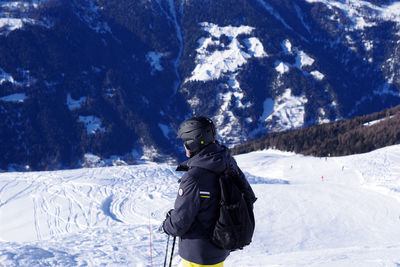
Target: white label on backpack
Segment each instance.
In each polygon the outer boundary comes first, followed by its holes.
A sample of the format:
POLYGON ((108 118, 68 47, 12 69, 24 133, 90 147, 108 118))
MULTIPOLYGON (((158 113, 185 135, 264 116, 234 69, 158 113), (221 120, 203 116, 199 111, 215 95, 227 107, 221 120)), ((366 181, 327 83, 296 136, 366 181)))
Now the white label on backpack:
POLYGON ((180 188, 178 192, 179 196, 183 196, 184 193, 182 188, 180 188))

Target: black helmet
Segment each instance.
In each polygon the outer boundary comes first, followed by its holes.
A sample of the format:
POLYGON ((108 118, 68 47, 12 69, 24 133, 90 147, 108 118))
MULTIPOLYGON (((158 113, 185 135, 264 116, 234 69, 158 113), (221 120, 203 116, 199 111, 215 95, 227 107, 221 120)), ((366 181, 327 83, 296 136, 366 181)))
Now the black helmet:
POLYGON ((194 117, 184 121, 179 127, 178 132, 178 138, 182 139, 186 147, 190 152, 192 156, 198 152, 207 145, 216 141, 216 129, 214 124, 210 118, 204 117, 194 117))

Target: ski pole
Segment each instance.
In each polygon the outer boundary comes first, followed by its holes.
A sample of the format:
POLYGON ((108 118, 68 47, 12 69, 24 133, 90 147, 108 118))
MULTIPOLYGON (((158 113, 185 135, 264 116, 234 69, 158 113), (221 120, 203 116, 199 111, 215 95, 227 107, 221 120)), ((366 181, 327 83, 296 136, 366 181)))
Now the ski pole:
POLYGON ((149 235, 150 243, 150 257, 151 267, 153 267, 152 256, 152 239, 151 230, 152 232, 151 228, 150 213, 149 214, 149 231, 150 237, 149 235))
POLYGON ((168 234, 167 243, 165 255, 164 265, 162 266, 166 267, 167 258, 168 250, 170 236, 168 234))
POLYGON ((172 266, 173 256, 176 239, 176 236, 174 236, 172 248, 171 254, 170 263, 169 267, 171 267, 172 266))

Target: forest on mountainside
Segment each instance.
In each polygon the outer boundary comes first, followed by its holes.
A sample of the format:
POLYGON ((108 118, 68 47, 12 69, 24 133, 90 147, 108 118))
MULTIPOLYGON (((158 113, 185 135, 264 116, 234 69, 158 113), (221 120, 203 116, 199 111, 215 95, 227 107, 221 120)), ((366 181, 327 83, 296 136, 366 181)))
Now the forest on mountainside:
POLYGON ((239 154, 271 148, 280 150, 293 152, 306 155, 323 156, 339 156, 364 153, 380 148, 400 143, 400 105, 393 108, 371 114, 350 119, 337 121, 330 123, 304 128, 282 132, 271 133, 256 140, 236 146, 231 149, 232 154, 239 154))

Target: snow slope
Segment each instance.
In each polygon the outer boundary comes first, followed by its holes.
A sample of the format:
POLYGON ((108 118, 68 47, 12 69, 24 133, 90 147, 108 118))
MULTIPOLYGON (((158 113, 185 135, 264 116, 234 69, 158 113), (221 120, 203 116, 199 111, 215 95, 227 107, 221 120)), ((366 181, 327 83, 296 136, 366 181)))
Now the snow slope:
MULTIPOLYGON (((343 157, 317 158, 270 150, 236 156, 237 161, 246 174, 258 197, 255 207, 257 225, 253 243, 242 251, 232 253, 226 262, 226 266, 400 266, 400 163, 400 145, 382 149, 366 154, 343 157)), ((177 180, 182 175, 174 171, 174 166, 147 164, 143 165, 72 170, 67 171, 0 174, 0 266, 151 266, 162 266, 166 243, 166 236, 156 231, 164 218, 165 212, 171 208, 178 188, 177 180), (152 246, 150 257, 150 238, 152 246)), ((177 254, 174 259, 174 267, 181 263, 177 254)))
POLYGON ((196 67, 192 72, 192 76, 188 78, 185 82, 190 81, 206 81, 220 78, 225 73, 234 73, 252 57, 266 57, 267 55, 261 42, 255 37, 250 37, 244 40, 244 42, 247 47, 247 52, 245 51, 245 47, 241 44, 238 38, 241 35, 249 35, 254 31, 253 27, 243 25, 239 27, 229 26, 221 27, 212 23, 204 22, 200 24, 203 30, 209 33, 209 37, 203 37, 198 40, 199 46, 196 50, 197 51, 196 60, 196 67), (222 36, 228 37, 227 45, 220 41, 222 36), (211 52, 210 53, 209 48, 216 46, 221 48, 211 52))
POLYGON ((0 1, 0 35, 6 35, 10 32, 19 29, 23 28, 27 24, 36 25, 46 27, 51 27, 51 22, 46 18, 42 18, 38 21, 37 18, 30 18, 31 15, 28 13, 31 11, 39 8, 49 0, 28 0, 30 1, 22 0, 12 0, 10 1, 0 1))
POLYGON ((376 21, 389 21, 397 23, 400 23, 400 3, 397 1, 392 1, 393 3, 389 5, 385 5, 379 6, 374 4, 373 1, 351 0, 344 1, 320 0, 306 0, 306 2, 313 3, 322 3, 331 8, 336 8, 344 12, 353 23, 353 27, 356 29, 362 29, 376 25, 376 21))

